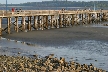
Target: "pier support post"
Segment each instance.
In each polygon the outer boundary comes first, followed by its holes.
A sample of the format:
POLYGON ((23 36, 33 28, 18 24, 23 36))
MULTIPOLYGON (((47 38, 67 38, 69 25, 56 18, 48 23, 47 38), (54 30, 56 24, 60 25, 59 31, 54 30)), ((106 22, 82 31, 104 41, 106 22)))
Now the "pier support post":
POLYGON ((89 14, 88 12, 88 24, 90 24, 91 16, 90 12, 89 14))
POLYGON ((78 16, 76 12, 75 17, 75 25, 79 24, 78 23, 78 22, 77 19, 78 21, 78 16))
POLYGON ((62 15, 59 15, 59 26, 62 27, 62 15))
POLYGON ((98 14, 99 18, 99 23, 101 20, 101 13, 98 14))
POLYGON ((95 25, 97 22, 97 13, 94 13, 95 18, 94 19, 95 25))
POLYGON ((41 30, 44 30, 44 23, 45 19, 44 21, 44 16, 41 16, 41 25, 40 23, 41 30))
POLYGON ((106 13, 103 13, 103 21, 106 21, 106 13))
POLYGON ((32 16, 30 16, 30 32, 32 29, 31 27, 32 23, 32 16))
POLYGON ((67 27, 67 15, 65 13, 64 18, 65 27, 67 27))
POLYGON ((51 15, 51 28, 54 28, 54 24, 53 26, 54 22, 54 17, 55 16, 51 15))
POLYGON ((56 27, 59 28, 59 25, 58 18, 56 18, 56 27))
POLYGON ((1 22, 2 18, 0 16, 0 37, 2 34, 2 27, 1 22))
POLYGON ((82 13, 82 24, 86 23, 84 21, 84 15, 82 13))
POLYGON ((38 29, 40 29, 41 28, 40 23, 40 16, 38 16, 38 29))
POLYGON ((65 19, 65 15, 63 13, 63 28, 65 26, 66 28, 65 19))
POLYGON ((22 30, 25 31, 25 17, 22 17, 22 30))
POLYGON ((16 25, 15 23, 16 27, 15 28, 17 29, 15 29, 17 33, 19 28, 18 25, 18 17, 15 17, 16 21, 16 25))
POLYGON ((31 28, 31 16, 28 16, 28 23, 27 28, 30 32, 31 28))
POLYGON ((99 13, 97 13, 97 25, 99 22, 99 13))
POLYGON ((67 24, 69 27, 70 25, 70 15, 68 15, 67 24))
POLYGON ((34 17, 34 28, 38 30, 37 25, 37 19, 35 15, 34 17))
POLYGON ((100 21, 100 14, 99 12, 97 16, 98 18, 98 24, 100 21))
POLYGON ((84 24, 87 24, 87 20, 88 18, 87 13, 84 13, 84 24))
POLYGON ((42 29, 46 29, 45 28, 47 29, 46 24, 47 26, 46 22, 47 20, 46 21, 46 16, 42 16, 42 18, 41 22, 42 20, 41 24, 43 25, 40 26, 44 26, 40 28, 42 29))
POLYGON ((53 18, 51 14, 51 23, 50 28, 52 28, 53 20, 52 21, 53 18))
POLYGON ((72 26, 73 26, 75 22, 74 23, 75 16, 74 18, 74 14, 72 14, 72 26))
POLYGON ((48 24, 49 26, 48 21, 48 15, 46 15, 46 27, 48 30, 48 24))
POLYGON ((10 30, 11 22, 11 17, 8 17, 7 21, 8 19, 7 23, 9 24, 7 24, 8 30, 7 28, 7 33, 10 34, 10 30))

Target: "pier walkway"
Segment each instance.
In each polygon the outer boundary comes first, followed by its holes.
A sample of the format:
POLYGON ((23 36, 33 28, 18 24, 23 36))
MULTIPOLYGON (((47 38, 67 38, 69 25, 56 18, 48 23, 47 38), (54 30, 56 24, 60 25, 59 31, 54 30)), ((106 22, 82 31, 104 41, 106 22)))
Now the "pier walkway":
POLYGON ((24 31, 40 30, 55 28, 59 28, 72 26, 76 25, 85 24, 89 24, 95 22, 107 21, 108 19, 108 10, 94 10, 96 11, 90 10, 75 10, 77 11, 71 10, 22 10, 13 12, 11 11, 7 11, 7 12, 3 10, 1 10, 0 13, 0 34, 1 36, 3 32, 5 32, 9 34, 12 33, 13 29, 16 32, 22 31, 26 32, 24 31), (7 21, 7 25, 5 28, 1 25, 3 25, 2 23, 3 19, 6 19, 7 21), (22 24, 18 24, 18 22, 20 17, 21 23, 22 24), (15 21, 12 21, 13 20, 15 21))

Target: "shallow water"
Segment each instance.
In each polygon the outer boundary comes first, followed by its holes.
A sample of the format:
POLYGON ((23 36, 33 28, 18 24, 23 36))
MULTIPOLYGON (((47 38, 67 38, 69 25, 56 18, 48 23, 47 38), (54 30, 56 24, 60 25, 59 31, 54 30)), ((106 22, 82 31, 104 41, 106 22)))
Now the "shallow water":
POLYGON ((46 47, 38 45, 33 46, 29 46, 25 44, 23 44, 19 41, 17 42, 14 40, 12 40, 8 41, 7 39, 3 38, 1 39, 0 40, 0 55, 18 55, 18 52, 22 52, 21 53, 20 55, 29 56, 33 56, 31 55, 37 54, 40 56, 38 57, 43 57, 49 54, 55 54, 55 56, 60 57, 61 57, 61 56, 66 58, 67 61, 74 60, 82 64, 84 63, 88 64, 93 63, 94 65, 95 66, 99 68, 101 68, 107 70, 108 70, 108 43, 106 42, 97 41, 93 40, 88 40, 72 41, 72 44, 67 46, 60 46, 56 47, 52 46, 53 47, 48 46, 46 47))
POLYGON ((105 26, 105 24, 108 24, 108 21, 105 21, 105 22, 93 23, 85 25, 82 26, 89 27, 97 27, 108 28, 108 26, 105 26))

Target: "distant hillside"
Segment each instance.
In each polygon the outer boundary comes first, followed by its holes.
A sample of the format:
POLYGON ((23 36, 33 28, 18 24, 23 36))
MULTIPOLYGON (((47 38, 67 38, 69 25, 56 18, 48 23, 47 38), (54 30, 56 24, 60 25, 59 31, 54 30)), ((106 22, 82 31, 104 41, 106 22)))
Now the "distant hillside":
POLYGON ((92 2, 94 1, 87 2, 81 1, 75 2, 77 1, 45 1, 41 2, 30 2, 21 4, 21 5, 26 6, 30 5, 29 6, 43 7, 93 7, 95 3, 96 7, 108 7, 108 1, 98 1, 92 2))
MULTIPOLYGON (((30 2, 19 4, 8 4, 8 6, 27 6, 40 7, 93 7, 95 3, 95 6, 99 8, 108 7, 108 1, 88 1, 90 2, 81 1, 75 2, 77 1, 44 1, 42 2, 30 2)), ((6 5, 4 4, 2 4, 2 5, 6 5)), ((0 4, 0 5, 1 5, 1 4, 0 4)))

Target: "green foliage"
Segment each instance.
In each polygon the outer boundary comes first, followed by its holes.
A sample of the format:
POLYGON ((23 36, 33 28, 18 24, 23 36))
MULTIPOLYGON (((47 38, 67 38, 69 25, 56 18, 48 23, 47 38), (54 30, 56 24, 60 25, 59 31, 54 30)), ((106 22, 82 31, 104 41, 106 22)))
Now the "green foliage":
POLYGON ((108 1, 88 1, 90 2, 81 1, 75 2, 77 1, 44 1, 42 2, 36 2, 24 3, 21 5, 26 6, 30 6, 43 7, 67 7, 65 6, 70 7, 93 7, 95 3, 96 7, 108 7, 108 1))
MULTIPOLYGON (((81 1, 44 1, 42 2, 30 2, 18 4, 8 4, 8 6, 29 6, 42 7, 93 7, 95 3, 96 7, 100 7, 98 8, 104 7, 108 7, 108 1, 87 1, 89 2, 81 1)), ((0 5, 1 5, 1 4, 0 3, 0 5)), ((2 3, 2 5, 3 5, 3 4, 2 3)), ((4 3, 4 5, 5 5, 5 4, 4 3)))

